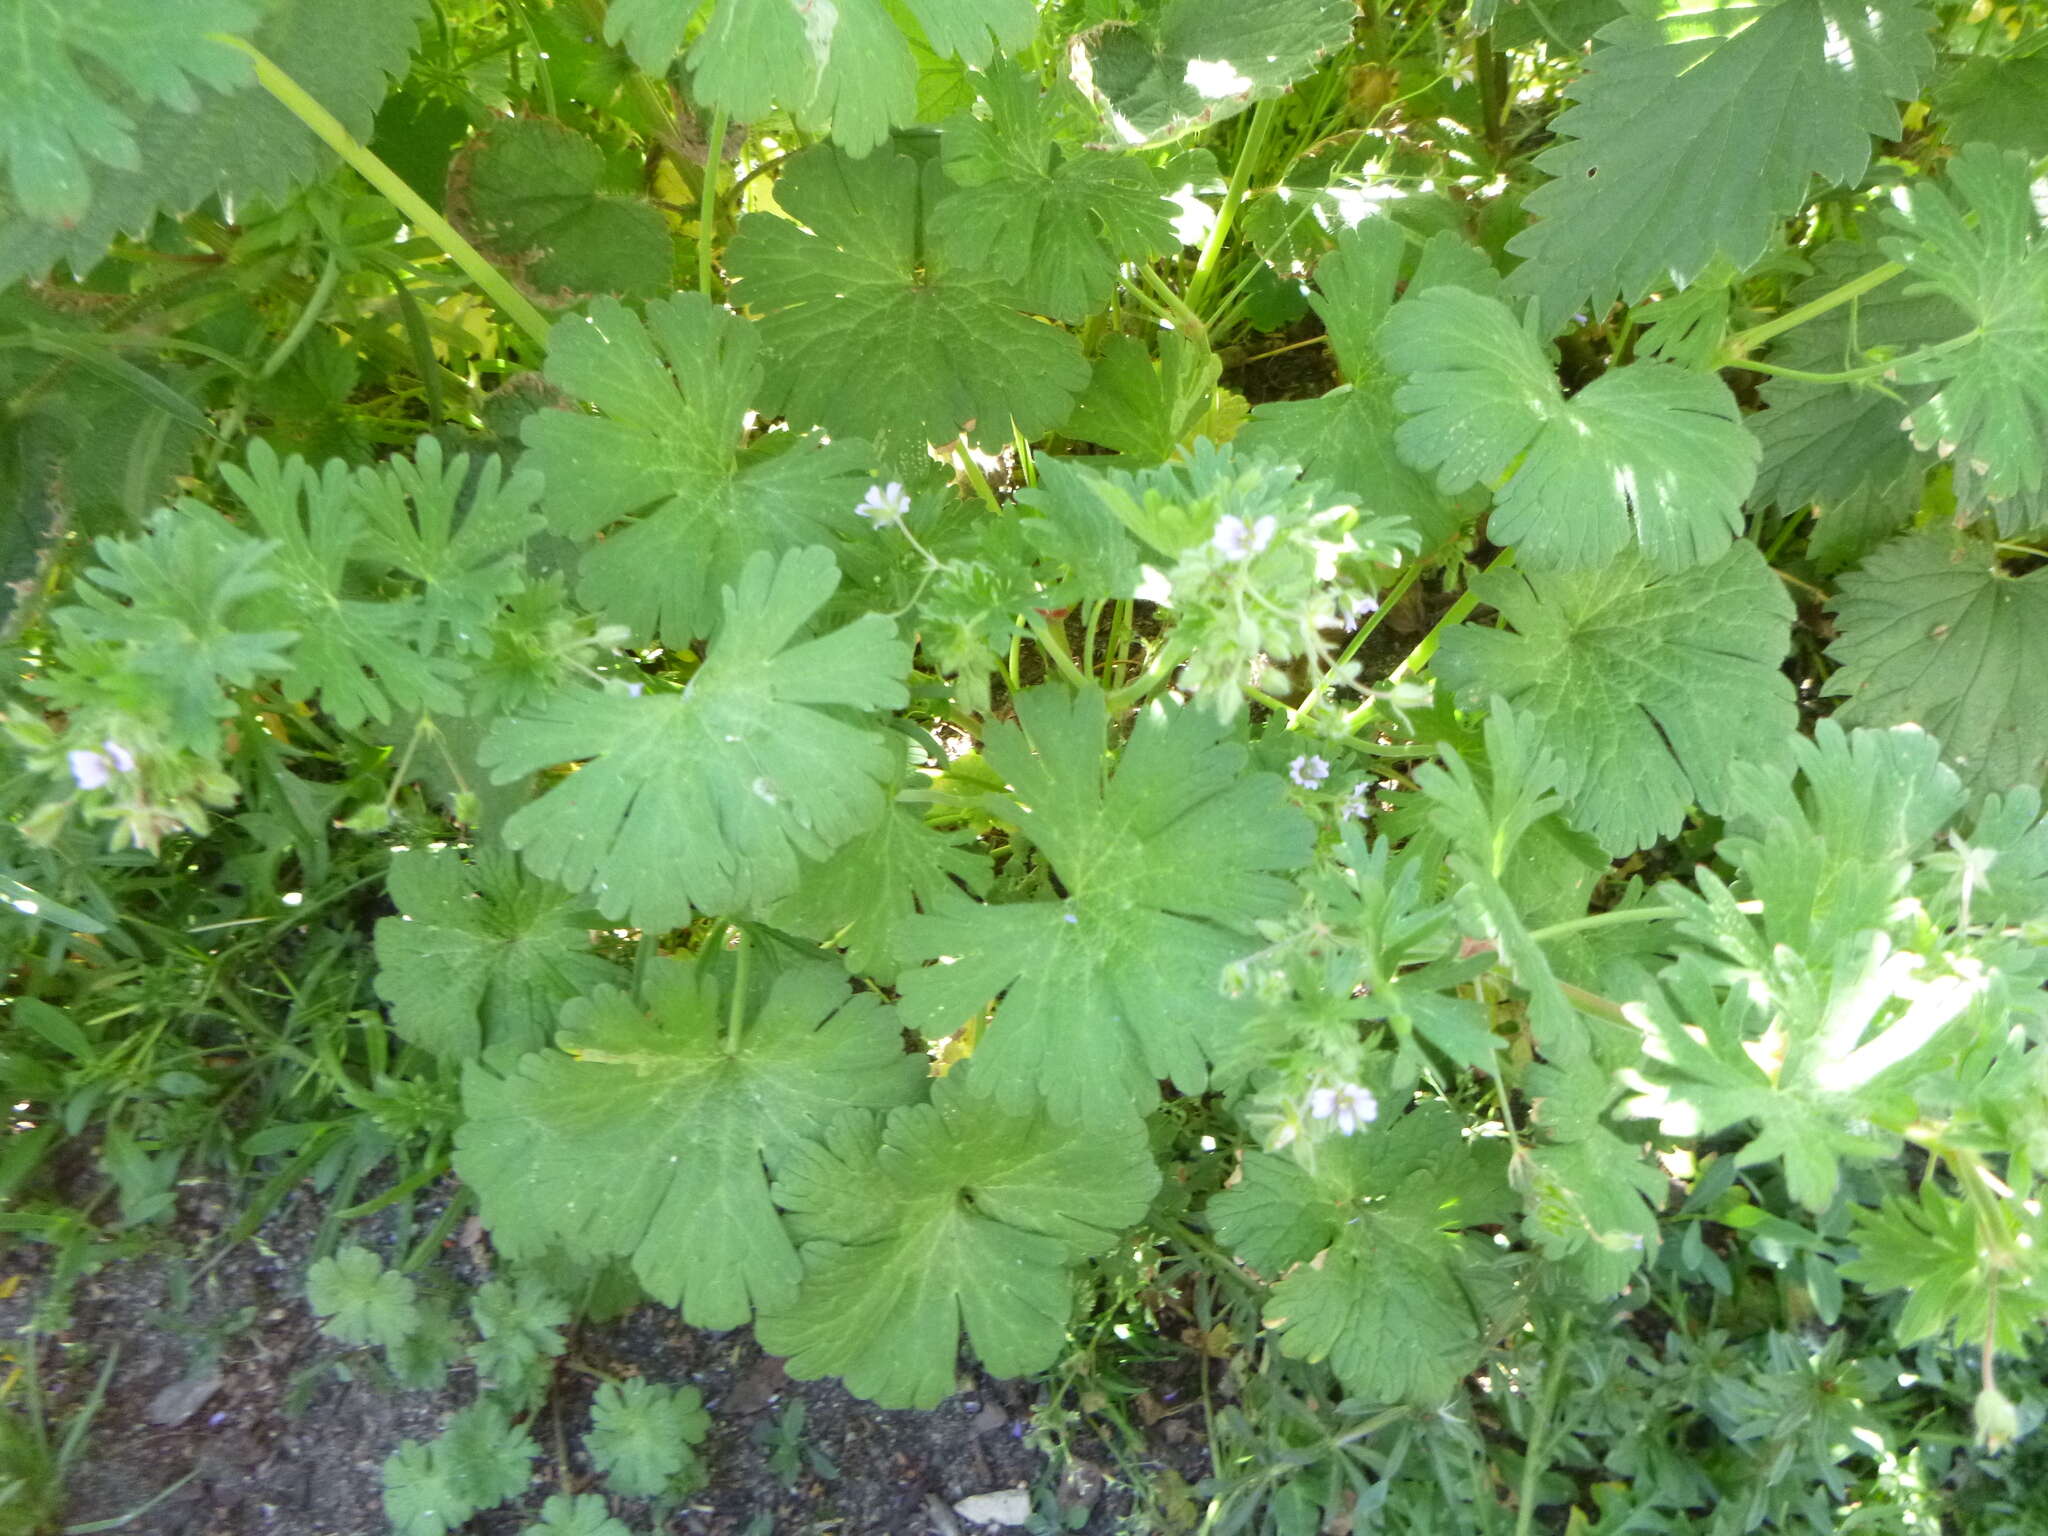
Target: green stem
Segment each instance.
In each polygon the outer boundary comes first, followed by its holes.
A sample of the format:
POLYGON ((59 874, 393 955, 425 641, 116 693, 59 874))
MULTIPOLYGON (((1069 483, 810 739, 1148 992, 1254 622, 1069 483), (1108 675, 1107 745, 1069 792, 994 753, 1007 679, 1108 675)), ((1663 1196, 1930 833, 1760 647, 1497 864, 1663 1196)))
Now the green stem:
POLYGON ((1052 659, 1060 673, 1077 687, 1085 690, 1091 686, 1091 681, 1075 663, 1064 642, 1053 634, 1050 623, 1034 610, 1026 615, 1026 622, 1041 650, 1052 659))
POLYGON ((738 1054, 747 991, 750 954, 747 932, 743 926, 734 923, 733 930, 736 936, 733 990, 729 1002, 727 1026, 725 1034, 725 1052, 730 1057, 738 1054))
POLYGON ((1332 676, 1351 661, 1393 608, 1398 605, 1421 574, 1422 564, 1418 559, 1406 569, 1378 606, 1340 652, 1311 685, 1300 705, 1290 712, 1285 729, 1293 732, 1320 702, 1332 676))
POLYGON ((1566 1375, 1573 1317, 1566 1313, 1547 1351, 1549 1370, 1525 1446, 1523 1470, 1519 1488, 1515 1536, 1529 1536, 1534 1528, 1538 1484, 1546 1463, 1551 1428, 1566 1375))
POLYGON ((714 278, 713 241, 716 218, 718 171, 727 130, 727 113, 724 107, 714 107, 710 117, 702 182, 697 248, 699 291, 710 297, 714 278))
MULTIPOLYGON (((1468 583, 1467 589, 1411 650, 1409 654, 1389 676, 1389 683, 1397 683, 1427 664, 1445 632, 1462 622, 1478 604, 1478 595, 1468 583)), ((1345 734, 1353 733, 1370 718, 1376 706, 1377 700, 1368 696, 1365 702, 1344 718, 1343 727, 1345 734)), ((1501 550, 1482 574, 1489 574, 1509 568, 1513 563, 1513 549, 1501 550)))
MULTIPOLYGON (((1679 918, 1685 914, 1678 909, 1666 907, 1637 907, 1591 914, 1531 930, 1529 936, 1533 941, 1542 942, 1601 927, 1679 918)), ((1746 907, 1761 911, 1761 903, 1744 903, 1746 907)))
POLYGON ((1866 272, 1811 301, 1768 321, 1735 334, 1726 341, 1721 352, 1721 366, 1749 366, 1744 360, 1749 349, 1851 301, 1902 274, 1906 269, 1901 263, 1888 262, 1866 272))
MULTIPOLYGON (((1178 329, 1204 345, 1208 345, 1208 326, 1182 296, 1178 294, 1149 266, 1140 266, 1137 270, 1142 283, 1151 288, 1158 303, 1154 308, 1178 329)), ((1128 290, 1141 299, 1146 296, 1136 290, 1128 290)))
POLYGON ((415 228, 435 242, 456 264, 537 346, 545 347, 549 323, 544 315, 398 174, 351 135, 344 126, 275 63, 243 39, 215 32, 212 39, 248 55, 264 88, 399 210, 415 228))
POLYGON ((341 274, 339 257, 331 252, 307 302, 298 315, 293 326, 257 374, 258 379, 269 379, 295 354, 317 322, 338 285, 341 274))
POLYGON ((1260 162, 1278 110, 1278 97, 1269 97, 1254 106, 1245 137, 1239 148, 1225 196, 1217 212, 1216 221, 1199 255, 1188 289, 1187 302, 1190 308, 1199 313, 1247 190, 1255 166, 1260 162))

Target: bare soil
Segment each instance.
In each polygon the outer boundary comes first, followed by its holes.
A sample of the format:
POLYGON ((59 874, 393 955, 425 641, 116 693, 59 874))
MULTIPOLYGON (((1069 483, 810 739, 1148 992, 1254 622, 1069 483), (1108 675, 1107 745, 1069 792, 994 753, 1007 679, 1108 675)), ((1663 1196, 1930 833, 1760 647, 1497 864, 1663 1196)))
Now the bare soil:
MULTIPOLYGON (((0 1337, 10 1345, 35 1321, 47 1404, 57 1420, 83 1404, 110 1359, 109 1389, 67 1487, 67 1525, 131 1518, 119 1529, 160 1536, 384 1536, 380 1466, 404 1439, 429 1439, 475 1392, 459 1368, 438 1393, 395 1386, 375 1360, 323 1337, 303 1301, 303 1285, 323 1211, 311 1191, 290 1199, 252 1239, 222 1250, 218 1242, 236 1214, 223 1189, 203 1183, 184 1190, 176 1220, 59 1288, 48 1248, 0 1237, 0 1337)), ((529 1426, 543 1451, 526 1501, 480 1515, 465 1529, 480 1536, 517 1536, 551 1493, 599 1491, 578 1449, 598 1376, 633 1375, 700 1388, 714 1425, 702 1447, 709 1483, 679 1506, 657 1512, 642 1501, 612 1499, 612 1510, 634 1530, 714 1535, 975 1536, 950 1506, 966 1496, 1026 1486, 1045 1528, 1097 1533, 1145 1530, 1132 1480, 1198 1478, 1207 1466, 1192 1414, 1175 1413, 1159 1422, 1155 1454, 1118 1467, 1085 1429, 1054 1464, 1031 1433, 1041 1388, 963 1373, 964 1390, 929 1413, 878 1410, 829 1382, 793 1383, 745 1330, 720 1335, 686 1327, 667 1309, 650 1305, 574 1332, 547 1401, 529 1426), (777 1464, 777 1431, 800 1400, 804 1427, 777 1464)), ((490 1254, 472 1235, 416 1278, 467 1287, 486 1277, 490 1254)), ((374 1222, 347 1235, 378 1247, 374 1222)))

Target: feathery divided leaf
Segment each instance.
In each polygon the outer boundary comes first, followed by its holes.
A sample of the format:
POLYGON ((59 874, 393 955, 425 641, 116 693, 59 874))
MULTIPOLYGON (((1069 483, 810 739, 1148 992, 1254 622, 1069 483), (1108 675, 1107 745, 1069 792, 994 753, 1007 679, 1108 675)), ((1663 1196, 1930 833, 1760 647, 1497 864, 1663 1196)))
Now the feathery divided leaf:
POLYGON ((476 1190, 484 1217, 507 1252, 531 1255, 559 1242, 577 1253, 628 1255, 645 1290, 697 1326, 723 1329, 745 1324, 756 1306, 783 1305, 794 1291, 800 1265, 768 1196, 768 1171, 846 1107, 899 1105, 915 1095, 924 1062, 903 1052, 900 1035, 877 997, 851 994, 834 967, 809 963, 786 970, 738 1004, 744 1019, 736 1047, 728 1043, 729 988, 682 959, 659 964, 647 979, 644 1011, 625 992, 607 987, 565 1006, 557 1049, 528 1055, 505 1077, 473 1065, 463 1080, 467 1119, 457 1135, 455 1166, 476 1190))
POLYGON ((953 1391, 961 1333, 992 1375, 1014 1377, 1049 1366, 1061 1349, 1073 1300, 1069 1264, 1102 1251, 1143 1214, 1159 1182, 1141 1122, 1130 1113, 1082 1126, 1063 1124, 1040 1109, 1016 1111, 978 1095, 988 1065, 978 1055, 931 1084, 931 1102, 839 1120, 823 1140, 797 1147, 780 1168, 774 1193, 804 1245, 804 1280, 793 1304, 765 1309, 756 1329, 764 1350, 788 1357, 790 1374, 800 1379, 840 1375, 850 1390, 885 1407, 931 1407, 953 1391))

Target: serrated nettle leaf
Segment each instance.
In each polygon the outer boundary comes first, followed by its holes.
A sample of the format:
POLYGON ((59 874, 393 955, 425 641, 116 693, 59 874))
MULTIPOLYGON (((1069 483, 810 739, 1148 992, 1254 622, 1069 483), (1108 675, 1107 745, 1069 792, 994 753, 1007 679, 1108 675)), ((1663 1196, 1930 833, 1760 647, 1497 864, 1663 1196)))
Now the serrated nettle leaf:
POLYGON ((1970 468, 1957 482, 1991 504, 2048 492, 2048 241, 2030 157, 1973 144, 1948 164, 1952 194, 1933 182, 1902 189, 1884 249, 1928 290, 1953 302, 1975 323, 1960 339, 1899 360, 1895 375, 1902 382, 1939 384, 1932 397, 1913 407, 1908 423, 1915 444, 1970 468))
POLYGON ((2029 682, 2048 673, 2048 572, 2014 577, 1999 565, 1995 550, 1984 540, 1934 530, 1892 541, 1844 579, 1833 605, 1839 632, 1829 651, 1839 667, 1824 687, 1828 694, 1845 699, 1838 716, 1847 725, 1917 724, 1934 735, 1967 785, 1981 790, 2040 784, 2048 774, 2048 717, 2033 705, 2029 682))
POLYGON ((194 111, 202 89, 227 90, 247 79, 247 60, 212 40, 209 33, 246 34, 263 14, 252 0, 20 0, 0 42, 0 155, 15 199, 29 218, 68 225, 85 213, 93 195, 92 162, 133 171, 141 162, 134 121, 120 103, 194 111))
POLYGON ((1208 1210, 1221 1242, 1268 1272, 1282 1271, 1268 1301, 1266 1324, 1280 1332, 1282 1351, 1295 1358, 1329 1362, 1350 1394, 1375 1402, 1437 1402, 1472 1368, 1504 1316, 1514 1288, 1507 1262, 1491 1244, 1465 1230, 1505 1220, 1511 1208, 1505 1143, 1464 1139, 1449 1107, 1433 1102, 1351 1137, 1317 1143, 1313 1167, 1265 1154, 1247 1155, 1244 1181, 1213 1198, 1208 1210))
POLYGON ((281 683, 291 699, 314 699, 345 728, 422 711, 460 713, 465 667, 436 643, 441 627, 420 596, 409 592, 374 598, 358 596, 352 569, 366 551, 365 524, 357 505, 355 480, 338 459, 317 471, 297 456, 281 461, 267 443, 252 443, 245 468, 225 463, 220 472, 258 530, 274 548, 268 565, 279 579, 268 595, 279 625, 294 624, 300 633, 281 683))
POLYGON ((815 639, 797 638, 839 584, 829 552, 809 547, 776 560, 757 553, 724 597, 724 615, 707 659, 681 693, 636 695, 595 691, 561 694, 537 710, 500 720, 486 739, 480 758, 501 784, 565 761, 583 765, 508 820, 502 835, 536 873, 590 894, 600 911, 648 930, 675 927, 695 908, 725 914, 759 910, 795 890, 803 858, 820 858, 875 823, 903 759, 888 734, 861 718, 869 711, 903 706, 910 653, 890 620, 871 613, 815 639))
POLYGON ((1075 324, 1109 300, 1123 262, 1146 261, 1177 248, 1172 179, 1137 156, 1083 146, 1063 123, 1062 94, 1043 94, 1035 77, 1012 65, 991 70, 980 82, 987 115, 962 118, 949 125, 942 139, 945 173, 957 188, 935 206, 928 221, 930 236, 965 270, 986 272, 1014 286, 1020 307, 1075 324))
POLYGON ((1155 1097, 1161 1077, 1196 1092, 1225 1033, 1246 1016, 1217 986, 1222 968, 1249 950, 1252 924, 1285 910, 1292 900, 1286 874, 1307 861, 1313 834, 1275 775, 1245 772, 1245 753, 1208 714, 1190 707, 1147 709, 1113 768, 1106 757, 1108 720, 1102 694, 1051 687, 1019 695, 1016 726, 992 728, 984 753, 1016 797, 1005 813, 1043 853, 1066 893, 1065 898, 992 905, 951 902, 905 924, 905 955, 939 962, 901 977, 906 1012, 928 1036, 947 1036, 1003 999, 975 1052, 981 1092, 1014 1111, 1042 1101, 1057 1115, 1109 1126, 1155 1097))
POLYGON ((1409 376, 1393 398, 1407 418, 1395 432, 1395 446, 1409 464, 1436 471, 1439 490, 1452 493, 1512 476, 1497 490, 1488 534, 1533 567, 1583 569, 1601 564, 1635 544, 1653 565, 1671 571, 1714 560, 1737 534, 1759 453, 1725 384, 1665 363, 1637 363, 1613 369, 1567 400, 1538 338, 1497 300, 1448 285, 1399 304, 1387 319, 1381 338, 1390 366, 1409 376))
POLYGON ((1069 1266, 1104 1250, 1145 1212, 1160 1181, 1141 1123, 1130 1111, 1084 1126, 1055 1119, 1043 1109, 1013 1109, 978 1093, 989 1071, 984 1050, 932 1083, 930 1101, 879 1115, 849 1115, 822 1139, 798 1146, 780 1167, 774 1193, 804 1245, 804 1281, 793 1303, 764 1310, 756 1329, 764 1350, 787 1357, 790 1374, 800 1379, 839 1374, 850 1390, 885 1407, 932 1407, 952 1392, 962 1332, 991 1375, 1017 1376, 1050 1366, 1063 1344, 1074 1295, 1069 1266))
POLYGON ((1793 604, 1754 546, 1742 542, 1709 565, 1674 575, 1655 571, 1631 554, 1600 571, 1538 575, 1509 570, 1477 578, 1472 587, 1512 628, 1457 627, 1444 635, 1436 670, 1461 696, 1479 704, 1494 693, 1527 712, 1545 747, 1557 756, 1571 821, 1615 852, 1642 847, 1677 830, 1692 804, 1715 813, 1727 808, 1736 764, 1784 773, 1798 716, 1790 682, 1779 669, 1788 643, 1793 604))
POLYGON ((1938 82, 1931 97, 1939 115, 1947 121, 1951 144, 1987 143, 2003 150, 2017 150, 2039 157, 2048 154, 2048 55, 2011 53, 1996 57, 1981 56, 1964 61, 1938 82))
MULTIPOLYGON (((213 196, 276 201, 335 162, 311 130, 251 79, 245 57, 208 39, 201 18, 239 12, 257 17, 250 39, 360 140, 369 138, 374 112, 417 41, 417 23, 430 12, 426 0, 266 0, 259 6, 226 5, 220 0, 97 0, 92 6, 38 6, 92 24, 115 21, 119 35, 103 39, 122 71, 142 70, 141 89, 120 82, 124 134, 139 152, 130 170, 100 161, 90 166, 91 195, 82 216, 47 222, 10 204, 22 201, 0 191, 0 284, 42 274, 62 260, 81 273, 95 266, 117 234, 146 236, 159 212, 183 213, 213 196), (238 89, 196 88, 184 99, 168 94, 187 60, 202 64, 202 79, 221 69, 238 89)), ((96 86, 69 102, 34 132, 41 138, 57 123, 98 115, 96 86)), ((11 104, 34 100, 56 77, 17 81, 8 70, 4 95, 11 104)), ((30 45, 40 55, 71 26, 67 19, 30 45)))
POLYGON ((466 146, 450 172, 449 204, 452 215, 482 250, 544 297, 564 303, 599 292, 649 298, 673 287, 674 247, 661 213, 643 198, 605 186, 604 153, 597 144, 563 124, 536 118, 511 118, 492 122, 466 146))
POLYGON ((1778 223, 1802 204, 1813 178, 1844 185, 1864 175, 1875 138, 1892 139, 1900 128, 1898 103, 1914 99, 1934 60, 1927 34, 1933 17, 1914 0, 1750 0, 1718 8, 1684 7, 1617 20, 1603 30, 1587 72, 1565 88, 1576 104, 1553 122, 1561 140, 1538 156, 1535 165, 1554 179, 1525 200, 1538 223, 1508 243, 1524 260, 1509 285, 1539 299, 1546 321, 1560 326, 1581 307, 1598 317, 1616 300, 1632 302, 1668 279, 1685 285, 1717 259, 1744 270, 1761 258, 1778 223))
POLYGON ((993 273, 952 260, 931 230, 949 192, 942 167, 884 150, 859 161, 820 145, 795 155, 776 183, 778 204, 788 216, 748 214, 727 252, 736 301, 757 315, 768 361, 767 392, 760 403, 798 424, 861 437, 947 443, 964 433, 983 447, 1039 435, 1061 424, 1087 380, 1087 365, 1073 336, 1024 312, 1012 285, 993 273))
POLYGON ((1278 96, 1349 39, 1354 10, 1347 0, 1168 0, 1155 13, 1135 22, 1109 21, 1075 38, 1069 49, 1075 83, 1095 102, 1111 135, 1130 145, 1158 145, 1237 114, 1252 103, 1278 96))
POLYGON ((647 306, 643 318, 613 300, 598 300, 586 315, 563 319, 551 330, 547 377, 567 393, 596 407, 598 413, 536 411, 522 426, 531 462, 546 478, 545 508, 556 530, 587 545, 579 563, 578 595, 587 607, 645 637, 683 647, 713 628, 722 587, 738 580, 750 557, 813 545, 836 547, 861 527, 852 512, 870 481, 859 445, 791 439, 787 433, 747 446, 745 423, 765 384, 759 329, 697 294, 680 294, 647 306))
POLYGON ((890 1107, 913 1098, 925 1071, 922 1058, 904 1054, 900 1031, 874 994, 852 995, 836 967, 807 962, 784 971, 735 1006, 727 983, 682 958, 658 964, 645 983, 646 1009, 613 987, 566 1005, 555 1049, 528 1055, 505 1077, 473 1065, 463 1080, 467 1120, 457 1134, 455 1166, 478 1193, 483 1218, 507 1253, 533 1255, 558 1242, 576 1252, 626 1255, 647 1292, 704 1328, 739 1327, 758 1306, 787 1304, 800 1273, 796 1252, 768 1196, 768 1172, 847 1107, 890 1107))

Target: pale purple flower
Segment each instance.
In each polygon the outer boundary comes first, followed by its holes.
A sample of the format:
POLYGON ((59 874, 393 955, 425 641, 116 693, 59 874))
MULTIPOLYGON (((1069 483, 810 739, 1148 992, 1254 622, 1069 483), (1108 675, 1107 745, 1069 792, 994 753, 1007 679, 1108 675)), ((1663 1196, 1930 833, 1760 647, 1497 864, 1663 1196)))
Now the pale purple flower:
POLYGON ((871 485, 862 501, 854 509, 858 515, 868 519, 878 528, 899 525, 911 509, 911 501, 902 483, 893 481, 885 485, 871 485))
POLYGON ((111 766, 107 758, 90 749, 75 749, 67 752, 67 763, 71 774, 80 789, 90 791, 105 787, 110 780, 111 766))
POLYGON ((1315 790, 1326 780, 1330 772, 1330 765, 1326 759, 1314 754, 1302 754, 1289 764, 1288 774, 1295 784, 1305 790, 1315 790))
POLYGON ((1344 1084, 1336 1087, 1317 1087, 1309 1095, 1309 1112, 1313 1118, 1321 1120, 1335 1119, 1338 1132, 1347 1137, 1353 1134, 1363 1125, 1373 1122, 1377 1116, 1377 1104, 1374 1095, 1366 1088, 1353 1084, 1344 1084))
POLYGON ((1277 530, 1277 520, 1271 515, 1262 516, 1250 525, 1234 514, 1227 514, 1218 521, 1211 540, 1211 547, 1225 559, 1243 562, 1268 548, 1277 530))
POLYGON ((110 738, 103 741, 102 747, 106 756, 116 770, 124 774, 135 772, 137 765, 136 760, 128 750, 115 740, 110 738))
POLYGON ((1338 810, 1339 819, 1367 820, 1370 814, 1369 794, 1371 786, 1367 780, 1358 780, 1351 788, 1338 810))

